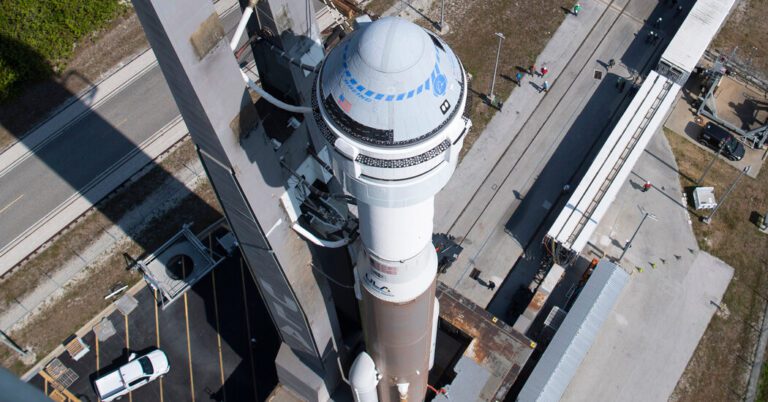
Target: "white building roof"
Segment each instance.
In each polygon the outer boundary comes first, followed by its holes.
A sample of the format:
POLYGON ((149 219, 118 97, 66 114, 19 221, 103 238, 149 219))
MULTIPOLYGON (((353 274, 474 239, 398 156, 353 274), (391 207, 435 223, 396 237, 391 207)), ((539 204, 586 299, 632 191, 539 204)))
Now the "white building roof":
POLYGON ((521 402, 530 402, 535 401, 550 402, 559 401, 593 343, 606 319, 629 280, 629 274, 620 267, 604 259, 597 266, 544 353, 526 382, 517 398, 521 402))
MULTIPOLYGON (((730 12, 735 0, 698 0, 692 9, 663 54, 662 59, 690 73, 694 68, 718 32, 730 12)), ((751 16, 755 18, 759 16, 751 16)))

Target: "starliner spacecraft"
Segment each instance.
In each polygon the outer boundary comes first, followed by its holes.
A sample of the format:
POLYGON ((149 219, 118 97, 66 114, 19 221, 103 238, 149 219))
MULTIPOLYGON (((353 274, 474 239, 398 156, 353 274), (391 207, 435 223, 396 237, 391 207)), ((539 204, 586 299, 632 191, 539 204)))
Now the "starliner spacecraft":
POLYGON ((445 42, 431 32, 404 20, 392 17, 370 22, 359 22, 358 28, 327 55, 312 92, 313 116, 320 135, 332 149, 333 171, 347 192, 357 199, 360 237, 362 245, 355 271, 366 349, 353 363, 349 378, 357 401, 422 401, 426 395, 428 373, 433 363, 439 306, 435 298, 437 258, 432 239, 435 194, 447 183, 454 171, 465 135, 472 123, 463 116, 466 101, 467 83, 462 64, 445 42))
POLYGON ((439 308, 436 299, 437 253, 432 242, 434 196, 448 182, 456 166, 463 139, 472 124, 463 115, 467 92, 466 75, 460 62, 445 42, 428 30, 398 18, 358 19, 354 30, 345 33, 339 26, 323 40, 312 2, 301 0, 241 0, 242 16, 230 39, 211 0, 133 0, 134 7, 181 113, 246 264, 282 340, 274 361, 280 385, 304 400, 323 402, 350 391, 339 384, 346 376, 356 401, 420 401, 425 398, 429 371, 433 363, 439 308), (255 69, 247 65, 248 49, 255 69))

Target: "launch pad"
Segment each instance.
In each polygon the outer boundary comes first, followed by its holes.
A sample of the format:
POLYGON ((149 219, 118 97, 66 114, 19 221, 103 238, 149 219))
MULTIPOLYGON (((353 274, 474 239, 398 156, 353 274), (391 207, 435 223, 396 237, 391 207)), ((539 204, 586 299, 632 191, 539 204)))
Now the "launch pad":
MULTIPOLYGON (((432 400, 437 401, 460 400, 464 401, 477 400, 503 400, 514 383, 536 347, 536 343, 518 332, 508 325, 453 289, 440 282, 437 287, 436 295, 441 307, 440 318, 443 326, 459 332, 458 336, 468 338, 468 345, 459 358, 454 360, 455 366, 444 369, 443 378, 451 376, 451 370, 455 373, 451 382, 442 386, 449 394, 439 394, 432 400)), ((438 349, 441 346, 438 337, 438 349)), ((436 360, 436 368, 440 368, 436 360)))

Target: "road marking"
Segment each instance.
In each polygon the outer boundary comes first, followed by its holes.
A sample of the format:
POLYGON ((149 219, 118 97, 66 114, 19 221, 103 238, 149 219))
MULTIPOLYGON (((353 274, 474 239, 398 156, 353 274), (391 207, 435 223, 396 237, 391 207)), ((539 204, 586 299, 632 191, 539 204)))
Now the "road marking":
MULTIPOLYGON (((156 345, 159 350, 160 348, 160 339, 159 322, 159 318, 157 300, 157 291, 158 290, 154 289, 154 301, 155 299, 154 308, 155 316, 156 338, 156 345)), ((159 380, 160 388, 160 401, 162 402, 164 401, 163 386, 163 380, 162 376, 159 380)))
POLYGON ((96 367, 96 376, 98 379, 98 375, 100 367, 99 345, 99 341, 98 334, 95 333, 95 347, 96 367))
POLYGON ((255 399, 253 400, 258 400, 258 392, 256 383, 255 366, 253 354, 253 346, 248 307, 245 283, 246 278, 244 268, 243 259, 241 256, 240 261, 241 280, 243 300, 245 311, 245 317, 247 333, 247 345, 249 353, 251 371, 252 381, 255 399))
MULTIPOLYGON (((125 330, 126 348, 127 352, 128 351, 130 357, 130 353, 129 332, 128 317, 125 313, 124 316, 125 330)), ((129 391, 128 396, 129 394, 129 401, 132 402, 132 392, 129 391)))
POLYGON ((128 119, 127 118, 123 118, 123 119, 113 126, 116 128, 118 128, 126 122, 127 122, 128 119))
POLYGON ((218 352, 220 371, 220 377, 222 389, 222 400, 226 400, 226 391, 224 387, 225 381, 223 364, 222 347, 220 332, 220 327, 218 309, 216 286, 215 275, 215 270, 211 271, 212 284, 214 300, 214 310, 216 323, 217 341, 218 352))
POLYGON ((24 194, 22 194, 8 204, 0 210, 0 215, 12 206, 17 202, 24 197, 24 194))
MULTIPOLYGON (((188 299, 187 292, 183 293, 184 304, 184 308, 186 331, 187 344, 188 356, 188 363, 190 379, 191 401, 195 402, 194 382, 192 366, 192 360, 191 347, 189 326, 188 303, 188 299)), ((186 273, 183 260, 182 262, 182 270, 183 278, 186 278, 186 273)))

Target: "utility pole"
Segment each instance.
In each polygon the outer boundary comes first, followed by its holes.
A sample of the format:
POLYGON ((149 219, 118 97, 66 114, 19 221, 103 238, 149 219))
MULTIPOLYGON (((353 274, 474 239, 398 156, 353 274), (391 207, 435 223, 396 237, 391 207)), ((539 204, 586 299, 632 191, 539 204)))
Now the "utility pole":
POLYGON ((0 331, 0 341, 12 350, 18 354, 22 357, 28 357, 28 350, 23 349, 2 331, 0 331))
POLYGON ((746 166, 741 172, 731 185, 722 199, 715 207, 712 212, 709 216, 704 218, 703 221, 706 224, 710 224, 713 217, 717 211, 720 207, 726 200, 743 176, 750 171, 751 166, 746 166))
POLYGON ((658 218, 653 214, 645 210, 640 206, 638 206, 641 212, 643 213, 643 217, 640 222, 630 239, 626 243, 621 254, 618 259, 619 263, 626 253, 631 247, 633 241, 640 230, 645 221, 649 217, 654 220, 658 220, 658 218))
POLYGON ((716 160, 721 153, 724 148, 726 144, 726 140, 723 140, 720 146, 715 154, 703 172, 701 176, 697 181, 696 184, 699 185, 701 184, 716 160))
POLYGON ((500 55, 500 51, 503 39, 505 39, 504 35, 500 32, 494 33, 499 39, 497 51, 496 59, 492 81, 489 95, 489 99, 492 104, 495 104, 495 99, 494 90, 496 78, 499 59, 500 55))

